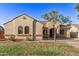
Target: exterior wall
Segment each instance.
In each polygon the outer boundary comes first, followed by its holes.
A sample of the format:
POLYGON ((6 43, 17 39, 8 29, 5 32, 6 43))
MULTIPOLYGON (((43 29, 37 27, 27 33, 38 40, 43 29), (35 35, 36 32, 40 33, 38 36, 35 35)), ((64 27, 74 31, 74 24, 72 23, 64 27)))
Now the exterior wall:
MULTIPOLYGON (((10 35, 15 35, 15 38, 18 39, 29 39, 27 38, 33 39, 33 26, 34 28, 33 23, 34 20, 31 18, 25 15, 23 15, 19 17, 14 19, 14 20, 4 25, 5 31, 5 38, 10 38, 12 36, 10 35), (23 34, 18 34, 18 26, 22 26, 23 28, 23 34), (29 34, 24 34, 24 30, 25 26, 28 26, 29 28, 29 34), (26 19, 23 19, 24 16, 26 19)), ((36 28, 35 38, 38 39, 42 39, 42 29, 43 25, 37 21, 36 23, 36 27, 35 30, 36 28)))
POLYGON ((25 15, 23 15, 19 17, 8 23, 4 25, 5 33, 5 38, 10 38, 11 35, 15 35, 15 38, 23 39, 27 39, 27 35, 29 38, 29 35, 31 39, 32 38, 33 32, 33 19, 25 15), (18 34, 18 26, 22 26, 23 28, 23 34, 18 34), (25 26, 29 26, 29 34, 24 34, 24 28, 25 26), (26 19, 23 19, 23 17, 26 17, 26 19))
POLYGON ((60 25, 57 29, 57 34, 60 34, 60 25))
MULTIPOLYGON (((47 22, 46 27, 50 28, 48 29, 53 28, 53 22, 47 22)), ((59 27, 60 23, 57 22, 55 25, 56 28, 59 27)))
POLYGON ((16 38, 23 39, 31 38, 32 40, 33 36, 32 38, 33 32, 33 19, 28 17, 24 15, 14 20, 15 21, 15 25, 14 23, 15 27, 14 32, 16 36, 16 38), (17 31, 18 27, 18 26, 22 26, 23 28, 23 34, 18 34, 18 29, 17 31), (29 27, 29 34, 24 34, 24 27, 27 26, 29 27), (23 17, 26 17, 26 19, 23 19, 23 17))
POLYGON ((14 34, 14 24, 13 26, 14 22, 13 20, 12 22, 10 22, 5 25, 4 24, 5 34, 5 38, 7 38, 11 35, 14 34))
MULTIPOLYGON (((46 27, 50 30, 52 27, 53 29, 53 22, 47 22, 46 27)), ((55 25, 55 26, 57 29, 57 34, 60 34, 60 23, 57 22, 55 25)), ((48 34, 51 34, 49 32, 51 31, 48 31, 48 34)))
POLYGON ((38 22, 36 22, 36 32, 35 36, 36 34, 36 39, 43 39, 43 24, 42 24, 38 22))
POLYGON ((70 38, 70 30, 66 30, 66 34, 65 34, 67 38, 70 38))
POLYGON ((47 22, 46 27, 48 27, 48 29, 49 29, 53 28, 53 24, 51 22, 47 22))
POLYGON ((79 37, 79 32, 78 34, 78 39, 79 37))

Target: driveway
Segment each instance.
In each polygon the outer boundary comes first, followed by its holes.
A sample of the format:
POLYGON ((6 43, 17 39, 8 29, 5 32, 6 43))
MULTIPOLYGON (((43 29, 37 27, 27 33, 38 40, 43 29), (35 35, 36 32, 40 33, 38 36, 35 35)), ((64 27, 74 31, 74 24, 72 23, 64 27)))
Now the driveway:
MULTIPOLYGON (((75 39, 77 38, 73 39, 65 39, 55 40, 57 41, 66 43, 77 48, 79 48, 79 39, 75 39)), ((54 40, 43 40, 41 41, 48 42, 54 42, 54 40)))
POLYGON ((79 48, 79 40, 58 40, 56 41, 60 41, 68 44, 73 46, 77 48, 79 48))

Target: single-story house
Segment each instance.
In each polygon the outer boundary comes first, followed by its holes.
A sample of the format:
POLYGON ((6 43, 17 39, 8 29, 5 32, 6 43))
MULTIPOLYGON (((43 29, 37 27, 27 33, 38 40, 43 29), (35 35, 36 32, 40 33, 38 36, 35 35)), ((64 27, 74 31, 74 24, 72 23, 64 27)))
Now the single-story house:
MULTIPOLYGON (((54 36, 54 32, 53 23, 50 21, 39 21, 33 18, 32 17, 25 14, 21 14, 23 15, 20 15, 5 23, 4 24, 5 34, 5 38, 7 38, 7 39, 11 37, 13 35, 14 35, 16 39, 29 39, 27 38, 34 39, 38 39, 38 40, 46 38, 53 38, 54 36)), ((71 35, 73 31, 71 30, 74 30, 72 25, 72 27, 70 27, 65 25, 61 25, 61 23, 60 22, 56 22, 55 28, 56 27, 57 28, 56 31, 57 37, 64 37, 69 38, 73 36, 71 35)), ((75 25, 74 27, 76 28, 75 25)))

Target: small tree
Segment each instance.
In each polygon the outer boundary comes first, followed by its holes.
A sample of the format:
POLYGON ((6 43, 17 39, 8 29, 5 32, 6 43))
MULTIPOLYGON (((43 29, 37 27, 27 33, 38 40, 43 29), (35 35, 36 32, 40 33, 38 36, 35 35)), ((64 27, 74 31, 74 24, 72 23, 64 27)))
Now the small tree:
POLYGON ((78 3, 75 8, 79 13, 79 3, 78 3))
POLYGON ((50 12, 43 15, 43 17, 44 19, 49 21, 52 22, 53 25, 52 25, 54 29, 54 41, 56 41, 56 32, 57 28, 55 27, 57 23, 58 22, 63 23, 61 24, 70 22, 68 15, 67 17, 66 17, 62 15, 60 15, 59 16, 58 11, 54 10, 50 12))

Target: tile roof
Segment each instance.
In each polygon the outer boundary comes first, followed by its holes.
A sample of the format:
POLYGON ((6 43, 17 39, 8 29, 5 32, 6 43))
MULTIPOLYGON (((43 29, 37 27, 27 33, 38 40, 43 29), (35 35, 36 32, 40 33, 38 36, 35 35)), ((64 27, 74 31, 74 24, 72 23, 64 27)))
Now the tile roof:
POLYGON ((64 25, 60 25, 60 29, 62 29, 66 30, 72 28, 70 26, 64 25))
POLYGON ((72 24, 72 26, 74 26, 79 29, 79 24, 72 24))

